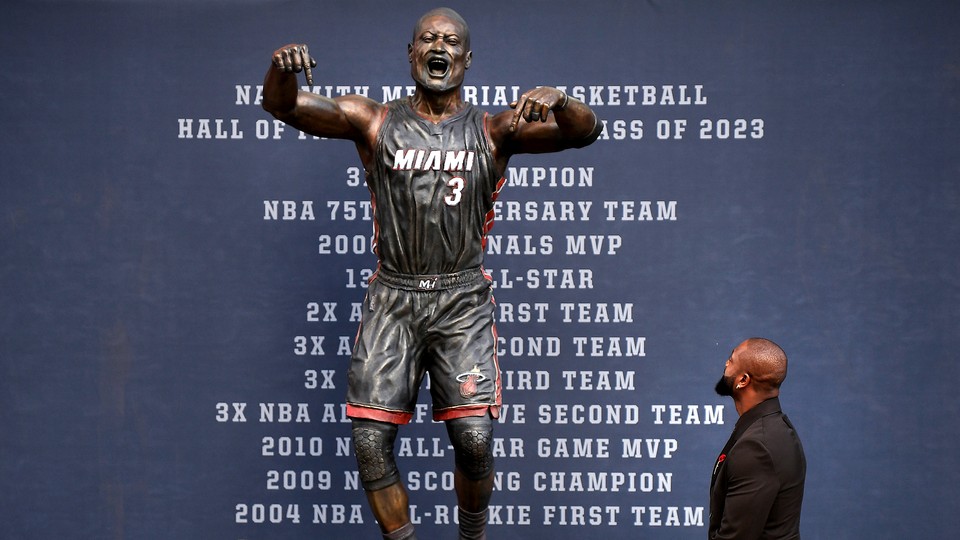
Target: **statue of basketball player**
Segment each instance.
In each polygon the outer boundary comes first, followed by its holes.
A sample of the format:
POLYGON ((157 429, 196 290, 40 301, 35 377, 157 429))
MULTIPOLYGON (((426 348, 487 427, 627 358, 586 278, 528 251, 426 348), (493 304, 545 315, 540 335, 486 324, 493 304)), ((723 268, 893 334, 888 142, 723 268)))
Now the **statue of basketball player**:
POLYGON ((542 153, 589 146, 599 135, 603 127, 589 107, 556 88, 540 87, 524 92, 507 110, 491 115, 463 101, 460 89, 472 59, 469 30, 460 14, 442 7, 424 14, 417 23, 407 53, 416 87, 414 95, 384 104, 356 95, 328 98, 299 89, 296 73, 304 71, 310 85, 315 61, 304 44, 291 44, 276 50, 265 78, 263 106, 274 117, 307 134, 354 141, 363 165, 372 201, 377 269, 370 279, 348 375, 347 414, 352 419, 353 439, 361 483, 385 539, 415 539, 409 516, 408 498, 396 464, 393 448, 399 425, 410 422, 424 373, 430 373, 434 420, 444 421, 455 453, 455 482, 460 539, 484 539, 488 505, 493 487, 492 422, 502 405, 491 279, 482 267, 486 235, 493 224, 493 209, 510 156, 520 153, 542 153))

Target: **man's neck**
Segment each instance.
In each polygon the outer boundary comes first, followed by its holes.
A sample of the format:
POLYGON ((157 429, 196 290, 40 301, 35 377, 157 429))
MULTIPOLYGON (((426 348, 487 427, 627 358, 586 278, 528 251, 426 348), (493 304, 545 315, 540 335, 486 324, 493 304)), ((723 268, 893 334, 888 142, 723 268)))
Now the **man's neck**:
POLYGON ((441 94, 424 91, 418 87, 416 92, 411 98, 410 102, 415 112, 433 122, 438 123, 462 110, 464 103, 460 95, 460 87, 455 89, 441 94))
POLYGON ((743 416, 748 411, 757 405, 768 399, 778 396, 779 392, 766 392, 762 393, 752 392, 751 393, 739 396, 733 400, 739 416, 743 416))

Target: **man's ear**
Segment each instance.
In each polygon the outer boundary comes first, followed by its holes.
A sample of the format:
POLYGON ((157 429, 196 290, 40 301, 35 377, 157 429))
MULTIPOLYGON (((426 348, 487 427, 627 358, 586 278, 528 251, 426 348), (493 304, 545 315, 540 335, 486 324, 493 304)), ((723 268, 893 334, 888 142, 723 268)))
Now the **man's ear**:
POLYGON ((749 385, 752 381, 751 377, 748 373, 744 372, 737 379, 736 384, 736 388, 740 389, 744 388, 749 385))
POLYGON ((466 53, 465 62, 465 69, 469 69, 470 66, 472 61, 472 50, 466 53))

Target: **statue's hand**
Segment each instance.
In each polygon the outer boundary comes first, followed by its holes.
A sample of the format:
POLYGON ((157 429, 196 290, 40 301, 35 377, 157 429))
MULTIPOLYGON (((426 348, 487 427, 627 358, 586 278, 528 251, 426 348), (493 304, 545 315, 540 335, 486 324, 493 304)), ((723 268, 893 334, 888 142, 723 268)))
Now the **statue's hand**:
POLYGON ((516 109, 510 126, 510 131, 516 131, 521 117, 528 122, 546 122, 550 110, 561 110, 567 103, 567 96, 563 91, 550 87, 539 87, 523 93, 518 100, 510 103, 510 107, 516 109))
POLYGON ((299 73, 301 70, 305 72, 308 86, 313 84, 313 79, 311 69, 317 66, 317 62, 309 55, 307 44, 290 44, 276 50, 273 54, 272 61, 275 67, 280 70, 289 73, 299 73))

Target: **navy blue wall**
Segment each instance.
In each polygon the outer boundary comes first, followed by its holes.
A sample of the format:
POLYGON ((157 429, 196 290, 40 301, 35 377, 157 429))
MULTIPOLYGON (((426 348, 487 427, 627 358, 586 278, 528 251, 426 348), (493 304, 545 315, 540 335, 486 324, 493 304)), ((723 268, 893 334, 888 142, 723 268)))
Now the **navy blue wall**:
MULTIPOLYGON (((485 109, 501 110, 496 91, 558 85, 592 103, 608 129, 587 149, 513 159, 486 265, 497 278, 507 410, 497 429, 499 483, 491 538, 703 538, 711 466, 738 416, 731 403, 711 391, 730 349, 747 336, 768 336, 784 346, 792 362, 781 400, 804 440, 809 466, 802 529, 805 538, 950 538, 960 534, 958 370, 960 159, 956 150, 960 104, 960 9, 953 2, 453 2, 471 25, 474 61, 465 81, 485 109), (583 248, 568 250, 568 237, 585 236, 583 248), (548 269, 558 270, 555 288, 547 288, 548 269)), ((0 536, 7 538, 375 538, 378 530, 352 477, 356 464, 340 445, 350 431, 341 414, 348 346, 357 326, 350 309, 363 298, 362 273, 373 267, 366 187, 354 181, 359 161, 351 143, 300 138, 290 127, 278 134, 256 98, 272 50, 291 41, 307 42, 317 59, 317 91, 358 86, 378 101, 410 83, 405 51, 414 21, 432 3, 345 2, 7 2, 0 20, 0 156, 3 165, 0 192, 0 536)), ((455 505, 448 481, 453 459, 442 426, 423 420, 404 429, 401 462, 423 538, 450 537, 443 515, 455 505)))

